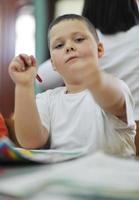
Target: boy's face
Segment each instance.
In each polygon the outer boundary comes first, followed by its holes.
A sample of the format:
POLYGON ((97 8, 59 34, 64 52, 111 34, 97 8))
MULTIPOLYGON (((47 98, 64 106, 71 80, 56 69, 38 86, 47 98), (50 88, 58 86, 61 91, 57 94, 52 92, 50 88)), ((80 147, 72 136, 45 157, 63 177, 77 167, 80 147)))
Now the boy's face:
POLYGON ((73 66, 78 67, 78 63, 80 65, 81 62, 90 58, 90 57, 96 62, 94 63, 98 63, 98 57, 100 57, 99 50, 99 44, 97 44, 92 34, 89 30, 86 24, 84 22, 74 19, 76 20, 65 20, 53 26, 51 30, 50 31, 50 50, 51 58, 54 69, 58 71, 64 78, 67 82, 67 80, 74 81, 74 72, 72 69, 75 67, 73 66))

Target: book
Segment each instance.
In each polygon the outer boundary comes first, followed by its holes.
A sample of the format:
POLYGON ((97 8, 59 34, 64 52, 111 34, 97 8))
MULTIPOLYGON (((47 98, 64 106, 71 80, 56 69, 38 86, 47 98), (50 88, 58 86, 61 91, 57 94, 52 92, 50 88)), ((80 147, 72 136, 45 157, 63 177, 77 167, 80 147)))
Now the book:
POLYGON ((53 163, 65 161, 77 158, 84 155, 85 153, 85 152, 81 150, 77 150, 69 151, 60 150, 44 149, 30 150, 23 148, 19 148, 15 147, 13 143, 10 141, 8 137, 3 137, 1 138, 0 139, 0 162, 4 162, 4 163, 8 162, 25 163, 29 162, 42 163, 53 163))

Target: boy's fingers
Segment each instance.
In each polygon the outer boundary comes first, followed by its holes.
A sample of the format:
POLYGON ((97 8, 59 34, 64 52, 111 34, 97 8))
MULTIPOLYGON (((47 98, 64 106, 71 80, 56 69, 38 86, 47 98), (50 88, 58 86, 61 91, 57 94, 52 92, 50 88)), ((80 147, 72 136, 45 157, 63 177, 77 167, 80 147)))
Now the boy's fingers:
POLYGON ((32 54, 30 57, 32 66, 35 66, 36 64, 36 60, 32 54))
POLYGON ((28 67, 32 65, 32 63, 30 58, 31 57, 25 54, 20 54, 19 57, 24 63, 25 66, 28 67))
POLYGON ((13 61, 13 63, 11 65, 11 70, 19 72, 26 70, 24 69, 26 68, 22 67, 21 62, 20 64, 18 60, 17 60, 13 61))
POLYGON ((13 68, 18 69, 18 71, 22 71, 25 70, 25 67, 23 62, 19 57, 16 57, 12 60, 11 64, 11 68, 15 69, 13 68))
POLYGON ((29 56, 25 54, 19 54, 21 55, 17 56, 14 58, 13 59, 9 66, 9 72, 11 73, 12 71, 19 72, 23 72, 27 70, 29 70, 27 69, 33 66, 36 66, 36 58, 35 60, 34 56, 29 56))

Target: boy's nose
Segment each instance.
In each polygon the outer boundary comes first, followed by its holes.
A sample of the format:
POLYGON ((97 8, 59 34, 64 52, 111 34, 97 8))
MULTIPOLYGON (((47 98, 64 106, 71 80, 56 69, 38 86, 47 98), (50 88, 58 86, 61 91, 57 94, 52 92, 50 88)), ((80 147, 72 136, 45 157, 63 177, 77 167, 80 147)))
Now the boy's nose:
POLYGON ((77 49, 72 45, 68 46, 66 48, 66 53, 68 53, 72 51, 75 51, 77 49))
POLYGON ((71 51, 75 51, 75 48, 73 47, 67 47, 66 50, 67 53, 71 51))

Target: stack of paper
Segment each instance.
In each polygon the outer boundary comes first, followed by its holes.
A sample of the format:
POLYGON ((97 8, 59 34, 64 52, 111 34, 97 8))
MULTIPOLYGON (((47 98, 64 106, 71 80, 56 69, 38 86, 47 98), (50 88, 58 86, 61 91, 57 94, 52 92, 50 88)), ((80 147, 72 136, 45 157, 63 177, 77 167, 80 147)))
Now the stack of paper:
POLYGON ((135 200, 139 199, 139 161, 131 159, 127 159, 114 157, 100 152, 96 152, 95 154, 80 158, 73 161, 63 163, 54 165, 51 167, 47 165, 46 166, 42 165, 35 170, 30 170, 26 173, 20 174, 0 179, 0 194, 6 194, 11 195, 17 197, 28 197, 29 200, 50 199, 48 200, 54 199, 54 195, 56 200, 71 199, 105 199, 135 200))

